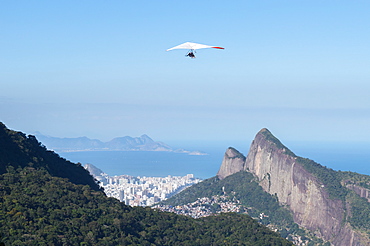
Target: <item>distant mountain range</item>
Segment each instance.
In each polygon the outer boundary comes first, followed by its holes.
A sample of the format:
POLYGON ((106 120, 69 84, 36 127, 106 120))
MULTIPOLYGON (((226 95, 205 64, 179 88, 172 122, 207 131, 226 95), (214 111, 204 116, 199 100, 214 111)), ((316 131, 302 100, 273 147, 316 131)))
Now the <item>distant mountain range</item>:
POLYGON ((115 138, 107 142, 103 142, 97 139, 91 139, 87 137, 68 138, 64 138, 54 137, 44 135, 39 132, 34 133, 34 134, 38 140, 44 144, 48 149, 54 150, 57 152, 64 152, 87 151, 164 151, 182 153, 186 153, 190 155, 205 155, 207 154, 199 151, 190 151, 182 149, 174 149, 168 145, 162 142, 155 141, 145 134, 139 137, 132 137, 128 136, 115 138))

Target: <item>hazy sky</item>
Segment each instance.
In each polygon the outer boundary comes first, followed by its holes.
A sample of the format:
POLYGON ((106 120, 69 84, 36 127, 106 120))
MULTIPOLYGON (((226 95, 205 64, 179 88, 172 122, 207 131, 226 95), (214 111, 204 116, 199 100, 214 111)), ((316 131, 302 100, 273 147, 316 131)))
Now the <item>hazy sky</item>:
POLYGON ((295 0, 287 1, 163 1, 28 1, 1 1, 0 9, 0 120, 10 128, 28 133, 39 131, 50 136, 65 137, 85 136, 105 140, 120 136, 139 136, 145 133, 157 141, 210 140, 250 141, 260 129, 266 127, 280 139, 291 141, 297 140, 312 141, 368 141, 370 137, 370 1, 299 1, 295 0), (225 50, 207 49, 198 51, 196 60, 185 57, 186 50, 165 51, 169 48, 187 41, 225 47, 225 50))

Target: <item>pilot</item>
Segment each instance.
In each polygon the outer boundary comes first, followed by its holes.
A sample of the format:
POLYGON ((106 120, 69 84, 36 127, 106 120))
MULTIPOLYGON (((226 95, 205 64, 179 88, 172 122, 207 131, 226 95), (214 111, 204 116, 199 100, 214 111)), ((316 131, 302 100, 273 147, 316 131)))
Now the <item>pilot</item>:
POLYGON ((195 58, 195 56, 193 52, 191 51, 185 56, 189 56, 191 58, 195 58))

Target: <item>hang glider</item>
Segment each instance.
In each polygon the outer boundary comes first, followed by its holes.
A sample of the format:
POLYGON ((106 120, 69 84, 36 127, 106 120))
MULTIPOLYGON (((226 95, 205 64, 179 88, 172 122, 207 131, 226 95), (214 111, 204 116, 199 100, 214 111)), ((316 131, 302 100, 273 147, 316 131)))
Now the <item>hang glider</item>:
POLYGON ((224 49, 223 47, 215 46, 213 46, 201 44, 189 42, 187 42, 182 44, 181 44, 177 46, 171 48, 166 50, 168 51, 176 49, 185 49, 189 50, 189 51, 186 56, 188 56, 192 58, 195 58, 195 56, 194 54, 197 49, 210 48, 220 49, 224 49))

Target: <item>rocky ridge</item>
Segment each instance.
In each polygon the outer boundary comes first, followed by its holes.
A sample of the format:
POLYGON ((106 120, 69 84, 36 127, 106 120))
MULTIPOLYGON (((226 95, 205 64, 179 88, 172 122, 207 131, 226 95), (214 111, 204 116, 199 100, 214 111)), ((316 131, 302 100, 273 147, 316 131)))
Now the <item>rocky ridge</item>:
MULTIPOLYGON (((240 171, 248 171, 255 175, 263 189, 271 194, 276 194, 281 205, 287 206, 293 213, 294 221, 301 226, 309 230, 319 237, 337 246, 370 245, 367 237, 355 231, 347 221, 348 205, 343 199, 337 198, 333 199, 330 195, 326 186, 312 173, 307 170, 301 161, 303 158, 298 157, 286 147, 266 129, 262 129, 256 136, 251 145, 250 150, 246 158, 233 148, 229 148, 226 152, 221 167, 216 175, 221 179, 240 171)), ((357 193, 364 193, 363 189, 359 192, 357 188, 357 193)))
POLYGON ((234 148, 230 148, 226 150, 220 169, 218 172, 217 176, 221 179, 223 179, 228 176, 237 172, 244 170, 245 159, 246 160, 245 156, 235 149, 234 148))

